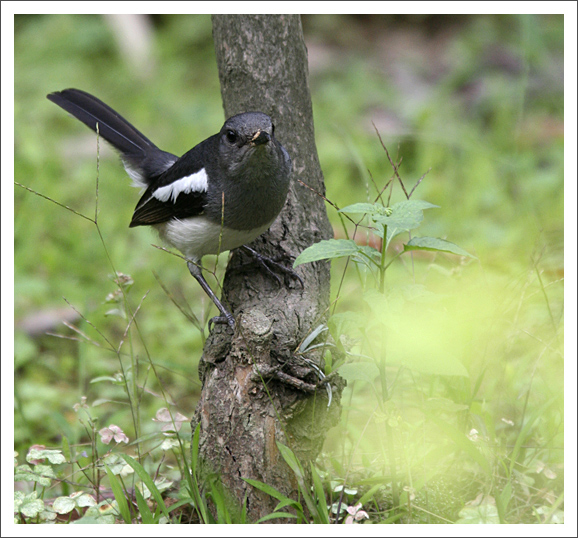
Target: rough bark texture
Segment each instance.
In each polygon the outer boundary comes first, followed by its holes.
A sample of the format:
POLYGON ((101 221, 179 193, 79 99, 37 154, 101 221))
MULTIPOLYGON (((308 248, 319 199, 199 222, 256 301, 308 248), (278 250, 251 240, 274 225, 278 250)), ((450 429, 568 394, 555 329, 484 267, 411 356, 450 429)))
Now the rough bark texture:
MULTIPOLYGON (((256 479, 271 485, 286 495, 295 498, 297 490, 295 478, 278 451, 276 441, 290 446, 307 470, 321 449, 327 430, 338 422, 340 411, 340 388, 334 386, 332 405, 328 408, 326 391, 322 388, 312 393, 298 389, 290 383, 292 378, 301 378, 311 387, 317 379, 297 356, 296 350, 307 334, 325 320, 329 303, 329 264, 323 263, 309 264, 296 268, 305 285, 286 275, 282 287, 243 253, 238 251, 231 256, 224 281, 223 300, 238 321, 234 334, 225 326, 216 326, 206 343, 200 369, 203 388, 195 419, 201 425, 200 458, 204 463, 204 474, 217 473, 236 502, 240 504, 246 499, 248 518, 253 521, 273 511, 277 501, 248 485, 242 478, 256 479)), ((270 257, 283 257, 287 266, 306 247, 332 235, 323 200, 297 181, 301 181, 324 194, 324 185, 315 145, 311 102, 308 84, 307 55, 299 16, 287 15, 213 15, 213 33, 226 118, 245 111, 257 110, 270 114, 276 126, 275 134, 288 151, 293 161, 293 180, 285 208, 269 231, 252 243, 252 248, 270 257)), ((320 364, 320 355, 306 356, 320 364)))

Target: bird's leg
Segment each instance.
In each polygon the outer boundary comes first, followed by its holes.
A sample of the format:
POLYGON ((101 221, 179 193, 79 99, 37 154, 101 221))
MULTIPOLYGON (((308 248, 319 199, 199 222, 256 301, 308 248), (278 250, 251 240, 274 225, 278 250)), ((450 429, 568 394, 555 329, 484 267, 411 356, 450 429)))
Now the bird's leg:
POLYGON ((230 327, 234 329, 235 323, 233 316, 228 312, 214 293, 202 275, 201 268, 200 266, 193 262, 188 262, 187 265, 191 274, 197 281, 219 310, 222 316, 213 317, 209 322, 209 331, 211 323, 227 323, 230 327))
POLYGON ((277 281, 280 286, 282 281, 274 271, 280 272, 284 273, 297 280, 298 280, 302 288, 304 287, 304 283, 300 276, 296 272, 273 259, 259 253, 245 244, 241 248, 246 252, 256 259, 269 275, 277 281))

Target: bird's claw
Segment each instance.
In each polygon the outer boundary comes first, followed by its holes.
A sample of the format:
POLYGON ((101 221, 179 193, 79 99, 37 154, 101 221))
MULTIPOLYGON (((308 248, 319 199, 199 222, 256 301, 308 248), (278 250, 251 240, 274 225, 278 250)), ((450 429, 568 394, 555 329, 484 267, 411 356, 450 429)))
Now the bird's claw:
POLYGON ((298 281, 304 289, 304 282, 300 276, 292 269, 277 261, 269 257, 263 255, 251 248, 243 244, 243 249, 258 261, 268 274, 277 281, 277 282, 280 287, 282 283, 281 279, 270 266, 274 268, 279 272, 283 273, 298 281))

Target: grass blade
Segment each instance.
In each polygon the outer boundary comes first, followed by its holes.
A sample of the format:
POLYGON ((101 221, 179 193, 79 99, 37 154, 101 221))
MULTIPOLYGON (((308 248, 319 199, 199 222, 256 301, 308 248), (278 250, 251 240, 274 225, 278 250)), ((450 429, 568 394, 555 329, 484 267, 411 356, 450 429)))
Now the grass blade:
POLYGON ((126 462, 126 463, 132 467, 142 481, 147 487, 155 499, 162 512, 169 521, 170 519, 169 513, 162 497, 158 489, 150 476, 140 463, 139 463, 131 457, 125 454, 121 454, 121 456, 126 462))
POLYGON ((112 473, 106 464, 104 466, 108 477, 111 488, 118 505, 120 514, 126 524, 131 524, 132 520, 128 504, 124 490, 121 484, 119 479, 112 473))

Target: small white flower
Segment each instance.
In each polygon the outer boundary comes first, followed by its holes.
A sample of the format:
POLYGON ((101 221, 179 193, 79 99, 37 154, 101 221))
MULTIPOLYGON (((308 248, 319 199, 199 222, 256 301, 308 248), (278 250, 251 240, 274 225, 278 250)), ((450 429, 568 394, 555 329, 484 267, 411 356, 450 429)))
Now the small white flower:
POLYGON ((73 407, 74 411, 77 412, 82 408, 88 408, 88 405, 86 404, 87 398, 86 396, 82 396, 81 398, 81 402, 74 404, 73 407))
POLYGON ((99 430, 99 434, 103 443, 108 445, 113 438, 117 443, 123 442, 128 443, 129 439, 124 433, 121 428, 113 424, 99 430))
POLYGON ((479 432, 475 429, 471 429, 468 435, 467 436, 470 440, 474 442, 479 440, 480 439, 479 432))
POLYGON ((170 432, 176 432, 180 431, 183 422, 189 421, 189 418, 177 412, 172 417, 170 411, 166 408, 162 408, 157 411, 155 418, 151 419, 156 422, 165 423, 161 429, 162 432, 168 432, 164 435, 170 435, 170 432))
POLYGON ((359 503, 354 506, 348 506, 347 509, 348 515, 345 521, 345 524, 352 524, 363 519, 369 519, 368 515, 365 511, 361 510, 363 504, 359 503))

